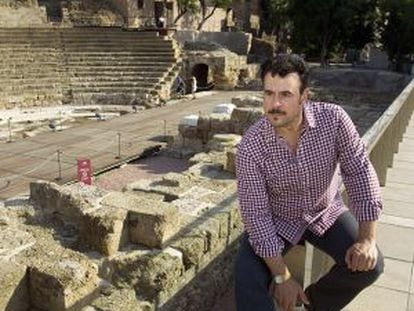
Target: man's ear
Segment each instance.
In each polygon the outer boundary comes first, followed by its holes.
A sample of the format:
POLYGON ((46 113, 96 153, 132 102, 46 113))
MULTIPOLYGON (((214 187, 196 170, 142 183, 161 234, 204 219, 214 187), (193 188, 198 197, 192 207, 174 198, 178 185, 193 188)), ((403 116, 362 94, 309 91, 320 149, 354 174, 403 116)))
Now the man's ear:
POLYGON ((301 103, 302 103, 306 102, 309 98, 310 94, 310 91, 308 87, 304 89, 301 96, 301 103))

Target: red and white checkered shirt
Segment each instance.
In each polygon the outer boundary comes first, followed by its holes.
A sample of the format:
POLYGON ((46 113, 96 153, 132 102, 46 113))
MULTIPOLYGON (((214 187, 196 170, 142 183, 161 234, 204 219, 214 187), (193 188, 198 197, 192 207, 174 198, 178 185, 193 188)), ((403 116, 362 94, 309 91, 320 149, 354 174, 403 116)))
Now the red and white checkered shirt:
POLYGON ((339 105, 307 101, 304 106, 304 126, 300 136, 297 152, 294 154, 284 139, 277 135, 272 125, 265 116, 259 119, 245 134, 238 148, 236 163, 239 202, 243 221, 251 244, 257 255, 264 257, 280 256, 284 248, 283 238, 295 245, 307 229, 320 236, 335 222, 339 215, 347 209, 341 197, 340 189, 343 179, 349 198, 349 206, 358 221, 373 221, 378 219, 382 209, 379 183, 373 167, 369 160, 365 146, 349 116, 339 105))

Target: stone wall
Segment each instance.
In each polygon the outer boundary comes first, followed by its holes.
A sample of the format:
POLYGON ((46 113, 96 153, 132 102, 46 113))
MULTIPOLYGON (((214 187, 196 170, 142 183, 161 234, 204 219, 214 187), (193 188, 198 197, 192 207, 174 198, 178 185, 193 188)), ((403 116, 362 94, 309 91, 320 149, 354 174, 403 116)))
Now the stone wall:
POLYGON ((43 7, 37 7, 37 1, 27 1, 21 4, 22 5, 17 5, 15 1, 2 1, 0 4, 0 27, 46 27, 50 26, 47 20, 46 9, 43 7))
POLYGON ((76 310, 136 311, 167 310, 181 311, 210 310, 219 295, 229 286, 233 276, 232 269, 238 238, 242 230, 241 220, 237 209, 234 176, 227 168, 224 152, 222 157, 210 155, 192 160, 193 166, 182 174, 170 173, 156 180, 142 180, 129 185, 124 192, 110 192, 88 186, 60 186, 47 182, 31 183, 30 202, 17 198, 6 201, 0 210, 0 260, 6 261, 0 273, 0 287, 4 290, 0 302, 0 308, 6 306, 5 310, 27 311, 27 306, 34 309, 59 311, 76 310))
POLYGON ((122 8, 115 2, 113 3, 108 1, 101 3, 95 0, 82 1, 78 0, 79 1, 71 1, 67 3, 63 10, 63 24, 70 25, 77 27, 91 26, 110 27, 122 27, 125 23, 125 16, 123 16, 122 8))
POLYGON ((318 68, 313 68, 311 72, 311 77, 317 87, 319 85, 330 87, 340 86, 342 88, 349 88, 368 89, 372 92, 400 92, 411 80, 410 76, 388 71, 356 69, 355 68, 349 69, 336 69, 326 70, 318 68))
POLYGON ((214 42, 235 53, 239 55, 246 55, 250 52, 252 38, 251 34, 239 32, 213 32, 203 31, 201 32, 193 30, 179 30, 175 35, 177 42, 182 45, 187 41, 203 41, 214 42))
POLYGON ((186 77, 190 78, 193 73, 193 70, 196 65, 203 64, 208 65, 208 83, 213 83, 215 88, 215 89, 228 90, 234 89, 239 80, 240 70, 247 68, 246 57, 241 56, 224 49, 219 50, 211 51, 186 51, 183 64, 183 72, 186 77))

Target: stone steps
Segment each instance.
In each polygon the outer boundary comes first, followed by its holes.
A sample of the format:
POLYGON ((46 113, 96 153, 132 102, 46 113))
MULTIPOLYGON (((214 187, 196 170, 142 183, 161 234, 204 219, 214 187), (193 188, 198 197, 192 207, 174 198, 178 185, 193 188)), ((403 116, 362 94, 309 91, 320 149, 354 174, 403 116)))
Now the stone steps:
POLYGON ((143 81, 108 81, 104 82, 95 82, 91 83, 79 82, 71 82, 71 90, 74 92, 80 92, 78 91, 87 92, 94 92, 98 90, 103 90, 107 91, 108 90, 120 92, 118 91, 121 89, 147 88, 158 88, 160 85, 143 81))
POLYGON ((32 84, 45 84, 52 85, 58 83, 62 83, 63 78, 61 77, 52 76, 48 75, 50 76, 40 77, 38 76, 30 78, 10 78, 8 79, 0 78, 0 88, 7 85, 15 85, 17 84, 21 86, 21 85, 32 84))
POLYGON ((81 29, 0 29, 0 55, 5 55, 0 61, 0 94, 5 98, 12 100, 20 98, 36 100, 42 97, 46 98, 61 97, 71 94, 75 97, 99 96, 127 94, 132 97, 138 94, 164 94, 175 75, 178 60, 174 41, 159 37, 153 32, 127 32, 120 29, 93 28, 81 29))
POLYGON ((88 53, 89 52, 99 52, 97 51, 106 52, 122 51, 139 52, 146 52, 150 54, 153 53, 163 52, 167 52, 171 51, 171 48, 167 47, 153 48, 155 47, 147 46, 136 47, 126 46, 121 46, 115 45, 113 46, 80 46, 64 47, 63 49, 65 53, 82 52, 88 53))
POLYGON ((65 59, 69 63, 76 63, 85 61, 90 62, 112 62, 110 63, 117 62, 152 62, 150 63, 159 62, 163 63, 167 62, 171 62, 175 61, 174 55, 165 53, 166 54, 160 54, 154 53, 154 55, 150 56, 144 54, 140 55, 116 56, 87 56, 83 55, 69 56, 65 59))
POLYGON ((149 93, 152 91, 157 91, 144 86, 136 86, 130 87, 132 86, 126 86, 125 88, 117 87, 113 87, 109 86, 105 87, 100 86, 102 87, 91 88, 81 87, 76 87, 72 88, 72 94, 74 95, 78 93, 79 94, 80 93, 84 95, 94 95, 99 94, 104 95, 113 94, 111 95, 120 94, 144 94, 149 93))
POLYGON ((69 74, 69 78, 72 79, 77 79, 75 78, 83 79, 87 79, 95 77, 98 78, 110 78, 114 77, 115 78, 123 77, 130 78, 128 77, 137 78, 135 77, 148 78, 150 79, 155 78, 160 78, 166 73, 163 71, 156 72, 148 71, 127 71, 117 72, 105 71, 95 72, 92 76, 91 72, 87 71, 89 72, 74 72, 69 74))
POLYGON ((154 62, 148 61, 150 60, 144 61, 123 60, 111 61, 110 62, 103 60, 93 60, 71 61, 67 61, 66 65, 70 68, 74 66, 99 67, 108 66, 108 62, 112 66, 121 67, 138 66, 145 67, 149 67, 170 68, 172 61, 164 60, 160 60, 156 59, 154 62))
POLYGON ((17 85, 9 86, 0 86, 0 92, 6 93, 5 92, 16 95, 20 94, 17 92, 27 92, 27 91, 39 94, 40 93, 41 94, 45 93, 46 94, 57 93, 61 92, 62 88, 62 84, 25 84, 27 85, 19 84, 15 84, 17 85))
POLYGON ((120 81, 131 81, 140 82, 140 81, 152 83, 156 83, 160 82, 161 76, 157 77, 146 77, 135 75, 129 75, 127 76, 102 76, 104 77, 99 76, 93 77, 89 76, 77 77, 71 77, 70 79, 72 83, 87 83, 94 82, 99 83, 103 82, 120 81))
POLYGON ((147 71, 151 72, 163 72, 172 66, 171 64, 160 65, 156 66, 156 65, 151 66, 149 63, 144 65, 123 65, 115 66, 111 65, 91 66, 86 67, 81 65, 75 65, 68 67, 68 72, 76 73, 80 73, 91 72, 91 73, 106 72, 114 70, 115 71, 119 70, 124 72, 128 71, 133 72, 143 72, 147 71))

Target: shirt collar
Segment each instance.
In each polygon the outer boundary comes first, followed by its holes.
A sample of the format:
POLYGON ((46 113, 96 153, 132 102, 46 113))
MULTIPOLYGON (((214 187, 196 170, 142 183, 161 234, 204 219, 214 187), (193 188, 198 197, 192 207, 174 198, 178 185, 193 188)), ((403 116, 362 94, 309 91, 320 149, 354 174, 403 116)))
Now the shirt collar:
POLYGON ((311 103, 308 101, 304 103, 303 112, 304 110, 304 128, 306 128, 306 126, 310 126, 308 127, 313 128, 316 126, 316 122, 314 112, 311 108, 311 103))

